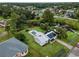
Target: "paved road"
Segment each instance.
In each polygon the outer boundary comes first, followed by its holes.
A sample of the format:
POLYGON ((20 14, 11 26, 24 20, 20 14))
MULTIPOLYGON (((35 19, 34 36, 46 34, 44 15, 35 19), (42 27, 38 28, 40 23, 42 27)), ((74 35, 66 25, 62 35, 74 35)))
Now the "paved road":
POLYGON ((61 44, 70 49, 72 49, 74 47, 58 39, 56 39, 57 42, 61 44))
POLYGON ((79 48, 75 47, 74 47, 69 54, 68 57, 79 57, 79 48))
POLYGON ((74 19, 66 17, 58 16, 54 16, 54 18, 60 18, 72 20, 77 21, 79 20, 75 19, 74 19))
POLYGON ((68 54, 68 57, 77 57, 79 55, 79 49, 73 49, 73 46, 70 45, 58 39, 56 39, 57 42, 63 45, 66 47, 70 49, 71 52, 68 54), (72 49, 73 49, 73 50, 72 49), (71 50, 72 50, 72 51, 71 50), (75 51, 74 51, 75 50, 75 51))

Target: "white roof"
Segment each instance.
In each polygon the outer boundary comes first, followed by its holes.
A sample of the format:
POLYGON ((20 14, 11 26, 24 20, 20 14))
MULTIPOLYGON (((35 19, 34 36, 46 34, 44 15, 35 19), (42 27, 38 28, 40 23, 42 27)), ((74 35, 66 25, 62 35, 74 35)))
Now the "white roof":
POLYGON ((41 43, 45 43, 44 42, 49 40, 47 36, 46 36, 42 33, 39 32, 39 35, 37 37, 40 42, 41 40, 41 43))
POLYGON ((48 41, 56 38, 57 37, 53 34, 56 34, 52 31, 49 32, 45 34, 41 32, 39 32, 35 30, 32 30, 28 32, 34 37, 36 42, 42 46, 45 44, 47 43, 45 42, 49 42, 48 41))
POLYGON ((28 32, 33 36, 34 36, 34 37, 38 42, 39 40, 39 44, 42 45, 46 44, 46 40, 47 42, 49 40, 47 36, 46 36, 41 32, 35 31, 37 30, 33 30, 28 32))

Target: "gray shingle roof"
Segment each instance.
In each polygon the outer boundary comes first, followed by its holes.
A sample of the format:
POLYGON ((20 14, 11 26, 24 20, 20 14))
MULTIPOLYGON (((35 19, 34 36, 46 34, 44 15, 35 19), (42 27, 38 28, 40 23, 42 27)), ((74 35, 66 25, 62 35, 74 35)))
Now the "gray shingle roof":
POLYGON ((20 41, 13 37, 14 38, 11 38, 4 42, 0 43, 0 57, 14 57, 12 56, 16 55, 17 52, 22 52, 27 50, 28 48, 28 46, 20 41))

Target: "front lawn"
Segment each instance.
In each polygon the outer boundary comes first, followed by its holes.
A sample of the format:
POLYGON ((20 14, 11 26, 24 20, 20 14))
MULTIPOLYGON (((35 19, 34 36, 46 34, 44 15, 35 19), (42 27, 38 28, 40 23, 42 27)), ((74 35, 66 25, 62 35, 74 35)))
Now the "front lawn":
POLYGON ((79 35, 78 35, 75 33, 68 31, 67 34, 68 35, 67 39, 65 39, 63 40, 69 44, 73 45, 74 46, 78 41, 79 43, 79 35))
MULTIPOLYGON (((21 33, 25 35, 26 38, 25 41, 29 48, 29 52, 27 56, 31 56, 31 57, 38 57, 38 56, 41 56, 42 57, 42 56, 65 56, 65 54, 67 54, 69 50, 70 50, 65 47, 64 46, 58 43, 57 42, 51 43, 50 42, 47 44, 45 46, 41 47, 39 44, 36 43, 34 40, 34 37, 31 36, 27 31, 24 30, 19 33, 21 33), (64 50, 64 52, 62 52, 62 49, 64 50), (61 52, 62 52, 62 53, 61 52)), ((42 29, 40 29, 40 27, 35 27, 30 29, 38 30, 38 31, 44 31, 42 29)))

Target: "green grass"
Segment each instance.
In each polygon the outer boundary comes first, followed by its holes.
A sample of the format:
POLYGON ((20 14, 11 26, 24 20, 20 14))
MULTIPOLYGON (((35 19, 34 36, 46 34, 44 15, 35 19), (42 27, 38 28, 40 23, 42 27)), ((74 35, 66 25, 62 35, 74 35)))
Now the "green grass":
POLYGON ((4 17, 0 16, 0 20, 4 19, 2 18, 4 17))
POLYGON ((67 32, 68 38, 67 37, 68 41, 70 39, 75 39, 76 36, 78 36, 74 33, 69 31, 67 32))
POLYGON ((33 19, 30 21, 39 22, 43 19, 35 19, 37 18, 33 19))
POLYGON ((33 27, 29 29, 34 30, 36 30, 42 32, 46 32, 39 27, 33 27))
POLYGON ((75 33, 68 31, 67 34, 68 35, 67 39, 65 39, 63 40, 69 44, 73 45, 74 46, 78 41, 79 43, 79 35, 78 35, 75 33))
POLYGON ((4 28, 0 28, 0 33, 4 32, 6 30, 4 28))
MULTIPOLYGON (((41 56, 41 57, 44 56, 54 56, 59 53, 59 52, 63 47, 65 49, 66 53, 69 51, 67 48, 60 44, 56 42, 52 43, 53 44, 49 43, 42 47, 34 41, 34 37, 32 37, 29 33, 24 30, 19 33, 23 33, 24 34, 26 38, 25 41, 29 47, 29 52, 27 56, 35 57, 38 56, 36 57, 41 56)), ((35 28, 31 28, 39 31, 44 31, 38 27, 33 27, 35 28)))
POLYGON ((5 34, 4 36, 0 36, 0 42, 6 41, 7 40, 12 37, 12 34, 11 33, 7 34, 9 33, 5 34))

